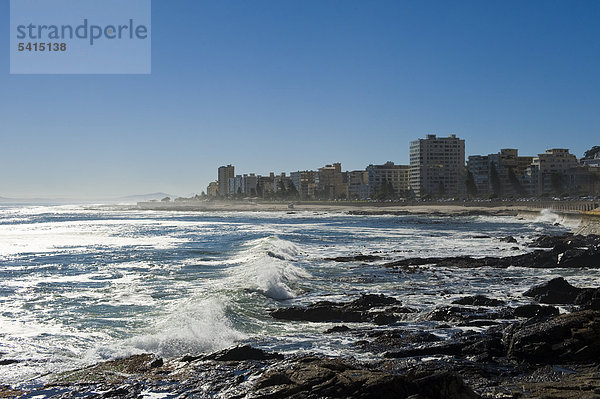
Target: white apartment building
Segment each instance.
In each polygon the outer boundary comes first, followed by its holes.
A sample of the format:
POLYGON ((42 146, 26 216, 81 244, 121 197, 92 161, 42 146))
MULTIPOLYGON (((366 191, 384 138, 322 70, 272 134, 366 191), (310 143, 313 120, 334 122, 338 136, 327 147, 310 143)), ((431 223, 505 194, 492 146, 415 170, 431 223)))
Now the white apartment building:
POLYGON ((464 197, 466 190, 465 141, 453 135, 446 137, 438 137, 432 134, 423 139, 419 139, 411 142, 410 147, 410 188, 418 198, 427 195, 437 197, 464 197))

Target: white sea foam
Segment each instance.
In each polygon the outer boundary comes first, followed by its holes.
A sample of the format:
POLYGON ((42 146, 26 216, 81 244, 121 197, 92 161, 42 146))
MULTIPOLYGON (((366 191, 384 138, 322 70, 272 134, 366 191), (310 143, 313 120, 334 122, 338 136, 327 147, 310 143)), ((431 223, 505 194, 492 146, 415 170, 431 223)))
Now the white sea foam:
POLYGON ((171 357, 178 356, 188 353, 199 353, 215 351, 231 345, 235 342, 244 339, 246 335, 234 329, 226 314, 227 300, 223 298, 212 297, 210 298, 194 298, 178 305, 173 309, 152 328, 154 332, 127 340, 126 344, 133 350, 137 350, 156 353, 162 356, 171 357))
POLYGON ((310 274, 300 267, 294 264, 296 258, 300 253, 298 247, 290 241, 284 240, 276 236, 271 236, 247 242, 246 248, 236 258, 240 265, 229 269, 230 279, 245 288, 258 291, 273 299, 280 300, 294 298, 297 294, 289 285, 299 280, 309 278, 310 274))
POLYGON ((541 214, 534 219, 535 223, 556 224, 571 228, 575 228, 579 226, 580 220, 573 218, 569 218, 557 213, 550 209, 544 209, 539 213, 541 214))

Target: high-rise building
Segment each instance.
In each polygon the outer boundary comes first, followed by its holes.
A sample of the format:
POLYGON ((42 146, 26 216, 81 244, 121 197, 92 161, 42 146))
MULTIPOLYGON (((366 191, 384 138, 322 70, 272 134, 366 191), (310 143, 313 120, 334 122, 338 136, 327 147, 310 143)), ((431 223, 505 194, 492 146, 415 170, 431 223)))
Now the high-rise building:
POLYGON ((235 177, 234 169, 234 165, 229 165, 225 166, 218 167, 218 193, 222 196, 226 196, 233 193, 229 193, 229 179, 235 177))
POLYGON ((395 197, 405 196, 409 190, 410 184, 410 165, 396 165, 392 162, 389 161, 382 165, 369 165, 366 169, 368 177, 369 196, 372 198, 378 194, 381 193, 391 186, 393 193, 388 193, 395 197))
POLYGON ((466 189, 465 146, 465 141, 453 135, 444 138, 433 135, 427 135, 425 139, 420 139, 410 142, 410 188, 418 198, 427 195, 437 197, 460 197, 464 196, 466 189))

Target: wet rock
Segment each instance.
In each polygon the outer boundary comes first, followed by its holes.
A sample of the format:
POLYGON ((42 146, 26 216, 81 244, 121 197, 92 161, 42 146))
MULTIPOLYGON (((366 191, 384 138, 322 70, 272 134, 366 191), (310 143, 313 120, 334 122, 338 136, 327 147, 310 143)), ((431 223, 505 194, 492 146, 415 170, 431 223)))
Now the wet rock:
POLYGON ((328 261, 345 262, 353 262, 357 261, 364 262, 370 262, 379 260, 383 259, 383 257, 376 255, 367 255, 359 254, 361 255, 350 256, 346 256, 330 258, 326 258, 324 259, 328 261))
POLYGON ((537 322, 528 322, 511 326, 505 332, 504 340, 507 344, 507 353, 508 357, 530 362, 543 363, 575 362, 590 361, 597 362, 600 357, 600 312, 587 310, 565 314, 546 320, 537 322))
POLYGON ((386 296, 382 294, 362 294, 361 297, 351 302, 348 306, 361 310, 368 310, 375 307, 379 307, 393 305, 401 305, 400 301, 392 297, 386 296))
POLYGON ((131 399, 135 399, 139 397, 141 392, 141 384, 127 384, 115 388, 108 391, 102 394, 101 398, 114 398, 131 399))
POLYGON ((570 248, 576 248, 589 247, 593 248, 600 245, 600 236, 596 235, 589 235, 585 236, 568 233, 567 234, 554 236, 548 235, 542 235, 533 240, 528 246, 539 248, 551 248, 557 251, 563 251, 570 248))
POLYGON ((7 385, 0 385, 0 398, 12 398, 17 397, 23 394, 24 392, 14 389, 7 385))
POLYGON ((578 248, 574 249, 568 249, 563 252, 557 254, 558 267, 573 268, 589 267, 593 268, 600 267, 600 251, 593 249, 581 249, 578 248))
POLYGON ((575 299, 575 304, 579 305, 584 309, 596 310, 600 310, 600 288, 595 289, 583 289, 579 295, 575 299))
POLYGON ((504 305, 504 301, 489 298, 485 296, 481 295, 472 296, 466 297, 456 300, 451 303, 456 304, 462 305, 479 306, 487 306, 492 307, 504 305))
POLYGON ((226 349, 203 357, 202 360, 229 361, 263 360, 274 359, 284 359, 282 354, 271 352, 267 352, 257 348, 254 348, 249 345, 244 345, 226 349))
POLYGON ((112 384, 120 384, 131 376, 159 372, 160 367, 156 367, 159 357, 153 354, 141 354, 132 356, 125 358, 99 363, 91 367, 67 372, 59 374, 49 385, 51 386, 62 385, 67 385, 75 383, 82 384, 88 384, 102 382, 112 384))
MULTIPOLYGON (((466 308, 455 306, 441 306, 427 313, 422 317, 426 320, 460 324, 475 320, 485 320, 508 319, 514 318, 513 311, 511 308, 503 308, 496 311, 489 311, 489 309, 482 308, 478 309, 466 308)), ((492 323, 485 323, 485 325, 494 324, 492 323)))
POLYGON ((330 359, 315 357, 308 357, 292 363, 275 368, 262 375, 255 384, 255 395, 262 397, 279 398, 303 398, 307 397, 322 398, 406 398, 412 397, 432 398, 451 398, 462 399, 479 397, 458 377, 448 373, 443 373, 413 376, 402 376, 383 371, 370 369, 349 361, 338 359, 330 359))
POLYGON ((340 326, 335 326, 331 328, 326 330, 324 333, 328 334, 335 333, 339 333, 351 331, 351 328, 347 327, 349 326, 342 325, 340 326))
POLYGON ((523 295, 528 297, 532 297, 537 301, 541 303, 554 304, 573 304, 578 296, 583 290, 580 288, 575 287, 571 285, 562 277, 557 277, 545 283, 533 287, 526 291, 523 295))
POLYGON ((277 319, 297 321, 326 322, 371 322, 382 325, 392 323, 402 318, 401 314, 414 312, 412 309, 400 307, 401 302, 393 298, 382 295, 366 294, 351 302, 340 303, 325 301, 318 302, 305 307, 295 307, 281 308, 271 312, 270 315, 277 319))
POLYGON ((411 347, 416 345, 427 344, 441 341, 441 338, 429 332, 423 331, 408 331, 400 329, 395 329, 391 330, 376 330, 367 334, 367 339, 359 341, 355 344, 363 349, 376 353, 380 353, 392 351, 407 347, 411 347))
POLYGON ((518 241, 512 236, 508 236, 498 239, 502 242, 509 243, 518 243, 518 241))
MULTIPOLYGON (((465 268, 492 267, 500 268, 515 267, 538 268, 565 268, 600 267, 600 238, 597 243, 588 240, 580 242, 570 240, 551 246, 552 250, 536 250, 526 254, 504 257, 493 257, 475 258, 470 256, 448 257, 410 258, 386 263, 381 266, 394 269, 415 266, 431 265, 448 267, 465 268), (578 243, 590 244, 586 247, 577 247, 578 243)), ((548 243, 540 242, 544 245, 551 245, 548 243)))
POLYGON ((517 317, 533 318, 534 317, 546 317, 555 316, 559 314, 558 308, 551 306, 544 306, 536 304, 529 304, 520 306, 514 309, 514 316, 517 317))
POLYGON ((457 356, 461 357, 470 356, 474 356, 479 360, 490 360, 494 357, 504 355, 504 350, 500 334, 490 334, 470 333, 462 335, 460 334, 448 340, 425 345, 421 345, 390 351, 384 354, 384 358, 401 358, 431 356, 457 356))

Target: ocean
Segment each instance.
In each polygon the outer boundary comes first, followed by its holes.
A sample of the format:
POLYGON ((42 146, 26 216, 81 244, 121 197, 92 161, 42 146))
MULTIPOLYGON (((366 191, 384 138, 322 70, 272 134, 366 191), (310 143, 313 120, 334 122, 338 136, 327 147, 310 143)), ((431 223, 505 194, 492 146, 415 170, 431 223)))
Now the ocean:
MULTIPOLYGON (((419 315, 466 295, 483 294, 507 301, 508 306, 531 302, 520 294, 533 285, 560 275, 576 286, 592 286, 600 277, 600 270, 568 269, 493 268, 461 269, 422 266, 409 271, 392 272, 381 264, 409 257, 451 256, 510 256, 534 250, 525 245, 538 234, 559 234, 568 231, 568 226, 557 224, 557 216, 547 212, 537 219, 521 220, 515 217, 470 216, 466 217, 423 216, 358 216, 332 212, 166 212, 125 210, 119 207, 75 206, 0 206, 0 383, 21 386, 39 385, 50 374, 109 359, 150 352, 167 358, 212 352, 241 342, 283 353, 312 353, 368 359, 369 354, 355 349, 351 336, 323 336, 333 324, 273 320, 268 311, 287 306, 311 304, 321 300, 349 301, 364 293, 380 293, 395 297, 418 312, 408 315, 403 327, 417 330, 427 328, 427 322, 419 315), (361 254, 384 257, 374 262, 337 262, 326 258, 361 254), (501 236, 515 236, 519 244, 500 242, 501 236)), ((449 328, 435 334, 450 334, 457 329, 449 328)))

